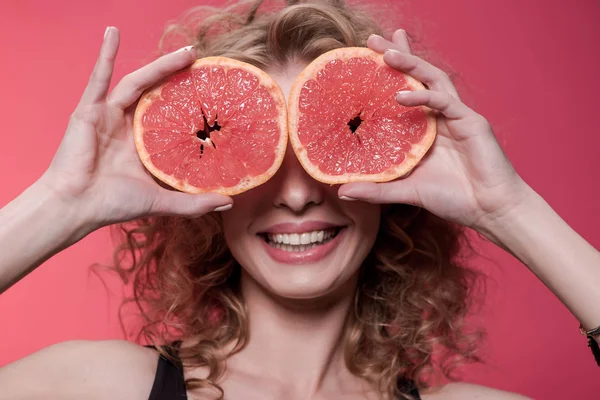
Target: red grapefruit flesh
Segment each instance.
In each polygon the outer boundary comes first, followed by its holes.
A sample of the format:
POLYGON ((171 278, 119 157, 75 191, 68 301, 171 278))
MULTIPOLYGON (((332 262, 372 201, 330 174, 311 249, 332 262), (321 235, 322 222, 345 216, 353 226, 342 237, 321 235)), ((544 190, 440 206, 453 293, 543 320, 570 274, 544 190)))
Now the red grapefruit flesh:
POLYGON ((425 107, 404 107, 395 100, 396 93, 401 90, 425 90, 423 84, 413 78, 388 66, 381 55, 367 48, 348 47, 329 51, 316 59, 306 67, 295 81, 291 89, 288 102, 288 132, 294 152, 306 171, 316 180, 330 184, 339 184, 356 181, 366 181, 381 182, 393 180, 410 172, 424 156, 433 143, 436 135, 436 120, 432 110, 425 107))
POLYGON ((225 57, 207 57, 198 60, 191 66, 173 75, 160 84, 144 93, 140 99, 134 117, 134 137, 137 150, 143 164, 157 179, 180 191, 191 193, 214 192, 229 195, 238 194, 264 183, 277 171, 283 159, 287 144, 286 103, 284 95, 277 83, 264 72, 255 66, 225 57))

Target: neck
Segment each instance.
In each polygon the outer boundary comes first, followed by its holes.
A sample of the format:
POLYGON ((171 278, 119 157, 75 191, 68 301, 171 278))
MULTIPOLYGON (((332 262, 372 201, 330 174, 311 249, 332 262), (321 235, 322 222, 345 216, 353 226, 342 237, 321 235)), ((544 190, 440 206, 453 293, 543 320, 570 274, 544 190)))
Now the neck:
POLYGON ((249 338, 245 348, 228 360, 228 370, 264 377, 271 377, 286 385, 314 393, 320 389, 336 386, 352 377, 345 364, 343 346, 346 322, 353 303, 353 295, 356 288, 356 277, 352 279, 337 292, 318 299, 296 300, 284 299, 267 292, 249 276, 243 273, 242 282, 242 292, 247 306, 249 317, 249 338))

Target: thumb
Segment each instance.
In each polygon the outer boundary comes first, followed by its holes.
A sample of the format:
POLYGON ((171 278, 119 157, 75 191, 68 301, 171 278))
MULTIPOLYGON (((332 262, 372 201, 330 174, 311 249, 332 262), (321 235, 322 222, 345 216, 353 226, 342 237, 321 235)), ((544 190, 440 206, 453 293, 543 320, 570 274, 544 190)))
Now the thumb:
POLYGON ((149 215, 173 215, 187 217, 198 217, 213 211, 224 211, 231 208, 233 204, 231 197, 214 193, 198 194, 197 195, 172 191, 163 189, 157 195, 151 207, 149 215))
POLYGON ((395 181, 382 183, 366 182, 355 182, 342 185, 338 190, 338 196, 344 200, 358 200, 376 204, 408 204, 416 206, 423 206, 415 187, 410 180, 404 179, 395 181))

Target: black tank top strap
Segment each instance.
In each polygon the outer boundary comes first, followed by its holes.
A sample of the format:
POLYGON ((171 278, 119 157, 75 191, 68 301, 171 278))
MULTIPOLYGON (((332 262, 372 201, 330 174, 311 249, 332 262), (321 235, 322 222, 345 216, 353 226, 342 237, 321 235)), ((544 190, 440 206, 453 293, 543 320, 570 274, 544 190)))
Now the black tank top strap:
MULTIPOLYGON (((176 361, 174 362, 160 354, 159 357, 155 379, 150 393, 149 400, 187 400, 184 375, 182 365, 176 361)), ((403 378, 398 378, 398 387, 402 392, 407 393, 413 397, 413 400, 421 400, 417 387, 412 380, 408 380, 403 378)), ((172 347, 167 347, 166 349, 169 355, 178 360, 177 352, 180 342, 175 342, 172 347)), ((150 348, 154 348, 154 346, 144 346, 150 348)))
POLYGON ((418 389, 415 384, 414 381, 403 378, 398 378, 397 385, 398 383, 398 388, 404 393, 406 393, 412 396, 414 400, 421 400, 418 390, 418 389))
MULTIPOLYGON (((150 393, 149 400, 187 400, 183 369, 180 363, 170 360, 162 355, 159 355, 158 363, 154 382, 150 393)), ((169 354, 177 360, 177 349, 180 343, 175 342, 172 347, 165 348, 169 354)), ((144 347, 155 348, 154 346, 146 346, 144 347)))

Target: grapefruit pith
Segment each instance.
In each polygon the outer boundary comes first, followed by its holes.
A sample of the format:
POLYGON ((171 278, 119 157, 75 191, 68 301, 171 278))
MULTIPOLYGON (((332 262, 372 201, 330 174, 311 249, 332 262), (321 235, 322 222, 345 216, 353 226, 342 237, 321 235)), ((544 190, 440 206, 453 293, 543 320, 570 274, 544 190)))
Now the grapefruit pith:
POLYGON ((423 84, 408 75, 393 69, 384 62, 382 55, 367 48, 347 47, 330 51, 317 58, 307 66, 295 81, 291 89, 288 102, 288 134, 295 153, 305 170, 316 180, 330 184, 339 184, 356 181, 367 181, 380 182, 389 181, 405 175, 413 169, 432 145, 436 135, 436 120, 433 111, 425 107, 406 107, 399 104, 394 97, 399 90, 425 90, 423 84))
POLYGON ((134 117, 134 140, 142 163, 159 180, 180 191, 191 193, 214 192, 229 195, 237 194, 264 183, 277 171, 283 159, 287 145, 286 102, 282 90, 273 79, 260 69, 250 64, 224 57, 206 57, 196 61, 189 67, 173 75, 141 96, 134 117))

